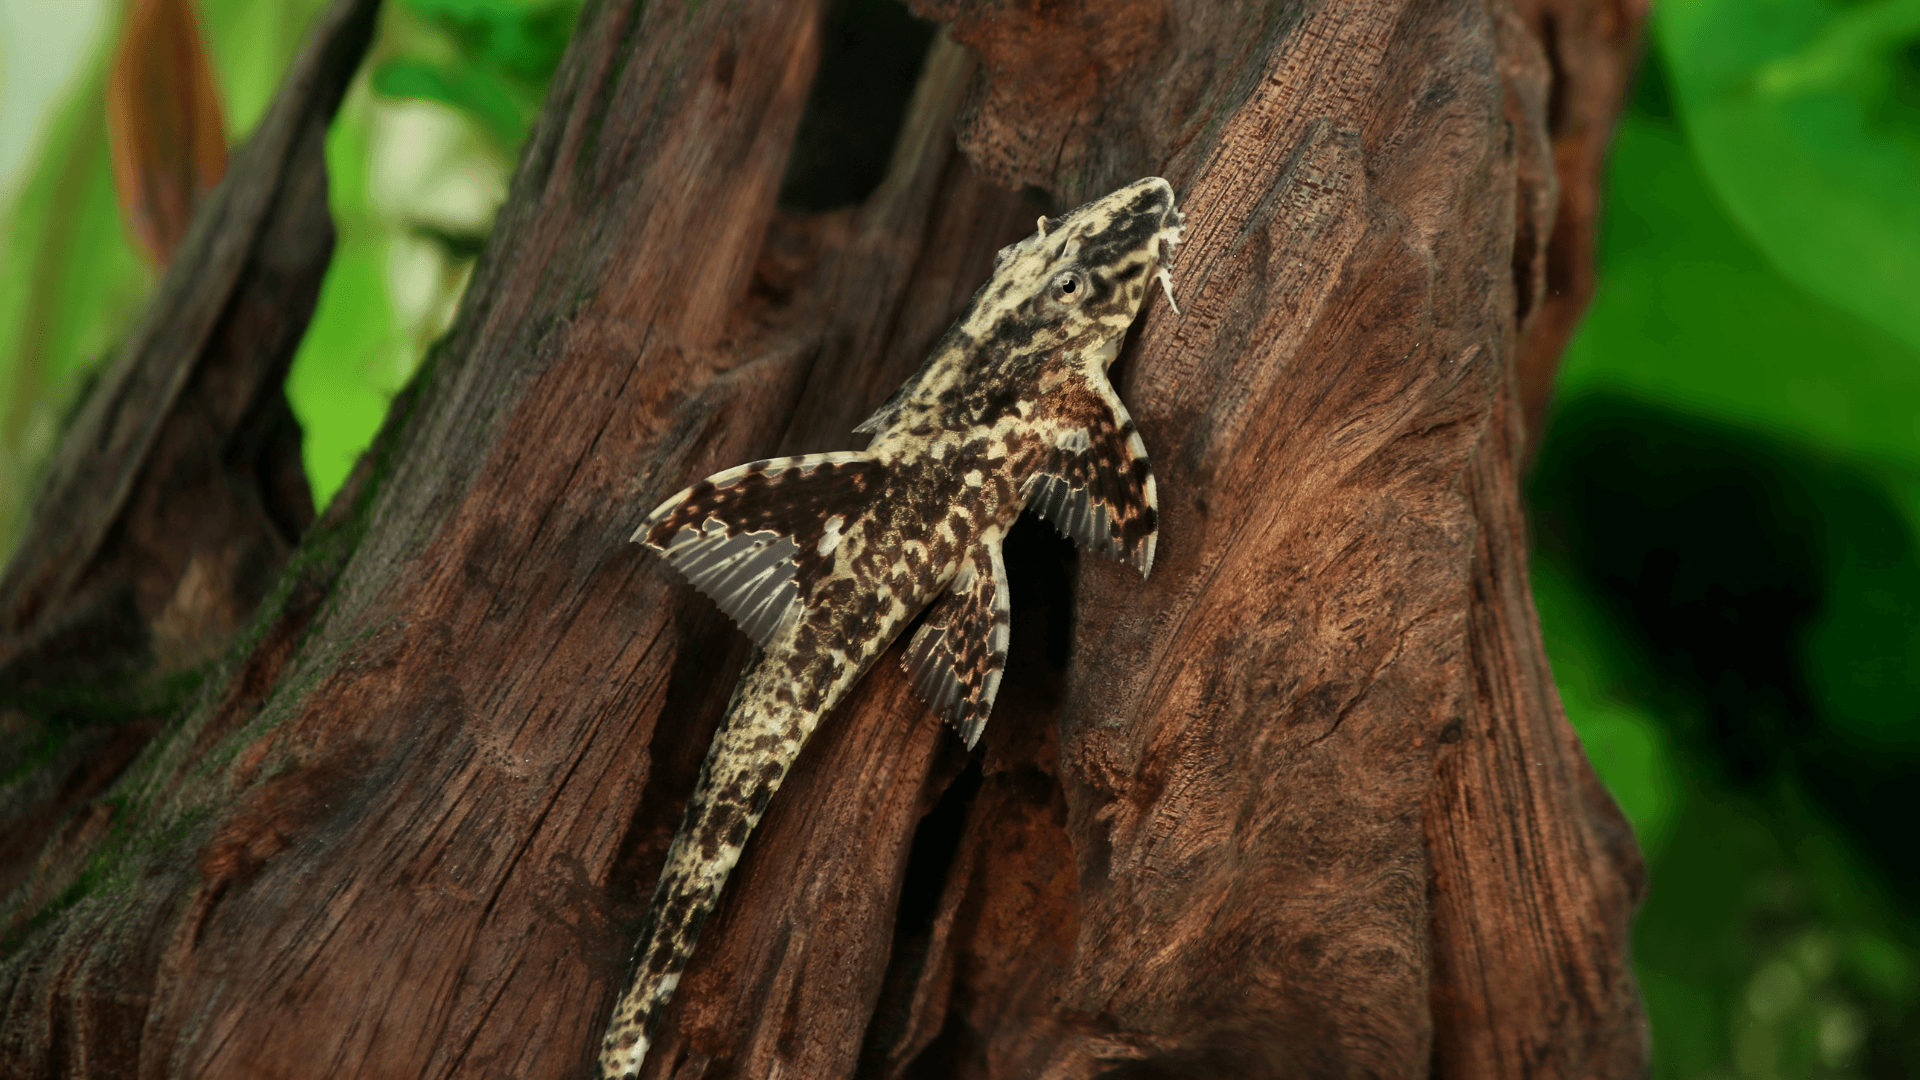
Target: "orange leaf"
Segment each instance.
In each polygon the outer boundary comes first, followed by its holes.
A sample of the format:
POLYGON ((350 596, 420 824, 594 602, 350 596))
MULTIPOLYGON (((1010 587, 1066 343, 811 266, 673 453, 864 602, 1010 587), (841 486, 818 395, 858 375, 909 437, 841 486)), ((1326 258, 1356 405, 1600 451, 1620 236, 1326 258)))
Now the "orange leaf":
POLYGON ((107 81, 107 113, 114 179, 123 217, 139 244, 156 264, 164 266, 185 235, 197 202, 216 185, 227 164, 224 120, 205 44, 190 0, 135 0, 107 81))

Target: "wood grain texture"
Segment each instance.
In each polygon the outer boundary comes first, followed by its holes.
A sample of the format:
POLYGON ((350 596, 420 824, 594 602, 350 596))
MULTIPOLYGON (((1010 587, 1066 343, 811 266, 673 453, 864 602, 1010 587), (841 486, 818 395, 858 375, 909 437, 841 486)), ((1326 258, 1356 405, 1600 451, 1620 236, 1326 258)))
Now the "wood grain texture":
POLYGON ((704 936, 647 1066, 654 1077, 1629 1077, 1646 1071, 1645 1027, 1626 958, 1626 925, 1641 888, 1638 854, 1559 711, 1528 598, 1518 484, 1526 432, 1519 356, 1552 333, 1540 295, 1570 185, 1594 185, 1595 156, 1559 155, 1554 115, 1579 115, 1591 141, 1617 102, 1636 14, 1587 4, 1365 0, 1348 4, 928 3, 943 22, 884 183, 859 208, 799 217, 775 202, 820 48, 821 6, 772 0, 687 4, 608 1, 585 12, 458 318, 340 497, 307 533, 247 630, 106 794, 66 811, 7 910, 13 931, 0 964, 0 1061, 20 1076, 585 1076, 681 807, 746 651, 743 637, 661 563, 624 541, 640 514, 692 479, 756 457, 855 447, 850 429, 912 372, 1006 244, 1050 211, 1147 174, 1172 179, 1191 227, 1173 269, 1184 318, 1155 301, 1114 369, 1161 479, 1162 538, 1151 582, 1030 528, 1008 539, 1014 637, 998 706, 975 757, 920 706, 891 657, 825 725, 770 808, 704 936))

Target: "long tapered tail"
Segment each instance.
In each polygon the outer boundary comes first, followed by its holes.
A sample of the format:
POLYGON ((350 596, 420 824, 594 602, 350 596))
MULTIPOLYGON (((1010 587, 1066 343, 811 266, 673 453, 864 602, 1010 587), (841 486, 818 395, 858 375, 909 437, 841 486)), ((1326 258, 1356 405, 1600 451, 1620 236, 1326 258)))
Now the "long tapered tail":
POLYGON ((610 1080, 636 1077, 699 936, 746 841, 826 708, 809 711, 798 708, 784 689, 793 677, 786 665, 758 652, 741 680, 706 759, 652 899, 628 987, 615 1007, 601 1053, 601 1074, 610 1080))

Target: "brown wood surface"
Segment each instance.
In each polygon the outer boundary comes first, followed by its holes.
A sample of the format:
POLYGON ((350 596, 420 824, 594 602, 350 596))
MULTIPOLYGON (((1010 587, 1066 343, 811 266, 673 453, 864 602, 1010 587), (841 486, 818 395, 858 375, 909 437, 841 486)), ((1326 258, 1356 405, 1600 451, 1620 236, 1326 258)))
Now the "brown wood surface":
MULTIPOLYGON (((229 369, 237 400, 277 402, 285 334, 221 332, 244 307, 174 282, 199 257, 235 297, 279 282, 270 253, 316 250, 325 222, 263 210, 202 212, 151 318, 70 434, 47 501, 0 594, 0 683, 9 737, 54 745, 4 790, 6 821, 36 822, 37 839, 0 845, 0 1071, 11 1077, 586 1076, 637 922, 746 644, 712 606, 626 538, 639 516, 690 479, 758 456, 857 446, 849 430, 910 373, 1006 244, 1039 215, 1147 174, 1172 179, 1191 225, 1173 272, 1183 316, 1156 299, 1114 369, 1158 474, 1163 530, 1150 582, 1024 523, 1008 542, 1015 620, 1007 680, 979 752, 967 755, 884 661, 810 745, 749 846, 647 1066, 653 1077, 1583 1077, 1643 1075, 1648 1048, 1626 938, 1642 883, 1638 851, 1559 710, 1528 595, 1518 477, 1555 360, 1588 288, 1600 153, 1622 94, 1641 12, 1626 0, 1356 0, 1346 4, 922 3, 947 29, 929 56, 884 183, 857 209, 798 215, 775 205, 822 45, 820 2, 609 2, 588 6, 458 316, 340 496, 248 586, 228 556, 235 528, 140 514, 233 489, 232 470, 181 471, 168 443, 194 387, 229 369), (147 597, 205 593, 225 615, 188 637, 147 597), (71 682, 113 671, 119 711, 92 713, 71 682), (169 557, 147 557, 142 521, 165 519, 169 557)), ((275 109, 308 120, 239 153, 211 207, 277 207, 318 185, 308 147, 364 43, 372 5, 339 0, 275 109)), ((201 429, 178 444, 261 462, 259 407, 191 410, 201 429)))

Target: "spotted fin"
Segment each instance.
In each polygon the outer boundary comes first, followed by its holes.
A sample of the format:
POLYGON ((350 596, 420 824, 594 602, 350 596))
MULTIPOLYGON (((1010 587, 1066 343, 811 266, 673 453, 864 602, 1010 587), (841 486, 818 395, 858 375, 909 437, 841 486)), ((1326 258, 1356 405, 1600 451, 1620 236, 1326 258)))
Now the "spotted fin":
POLYGON ((866 510, 882 466, 862 453, 838 452, 752 462, 708 477, 658 506, 631 537, 658 551, 698 589, 710 597, 755 641, 764 643, 780 628, 793 606, 817 580, 831 570, 842 529, 866 510))
POLYGON ((951 722, 969 748, 973 747, 983 730, 998 689, 1006 659, 1008 638, 1008 594, 1000 546, 998 542, 977 546, 962 562, 948 592, 935 602, 909 646, 903 663, 917 691, 936 714, 951 722))
POLYGON ((1086 547, 1133 565, 1145 578, 1151 570, 1157 534, 1157 495, 1144 444, 1127 412, 1103 377, 1094 377, 1077 393, 1068 395, 1054 410, 1053 444, 1025 486, 1025 505, 1050 521, 1064 535, 1086 547))

